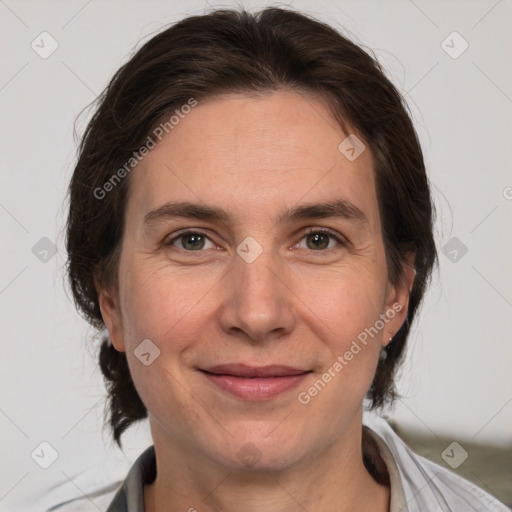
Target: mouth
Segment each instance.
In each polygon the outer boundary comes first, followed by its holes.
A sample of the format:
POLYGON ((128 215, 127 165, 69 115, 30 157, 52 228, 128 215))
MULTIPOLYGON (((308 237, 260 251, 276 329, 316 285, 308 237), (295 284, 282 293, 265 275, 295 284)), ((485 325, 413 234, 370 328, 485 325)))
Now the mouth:
POLYGON ((259 401, 273 398, 296 386, 306 378, 312 371, 283 365, 274 365, 255 367, 242 364, 224 364, 200 370, 210 382, 222 390, 245 400, 259 401))

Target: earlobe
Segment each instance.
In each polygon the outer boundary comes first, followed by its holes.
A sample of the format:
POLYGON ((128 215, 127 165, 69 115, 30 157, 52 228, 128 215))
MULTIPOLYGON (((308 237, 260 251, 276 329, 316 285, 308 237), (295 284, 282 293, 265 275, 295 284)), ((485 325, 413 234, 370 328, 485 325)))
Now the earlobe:
POLYGON ((383 335, 382 342, 382 346, 387 346, 392 340, 394 336, 401 328, 407 317, 409 298, 413 286, 416 273, 414 266, 414 255, 409 254, 407 258, 407 262, 403 265, 402 275, 399 283, 390 286, 386 308, 386 315, 389 319, 386 330, 383 335))
MULTIPOLYGON (((385 331, 383 331, 382 342, 381 341, 383 347, 387 346, 392 341, 395 334, 399 331, 406 319, 408 307, 408 291, 407 294, 397 293, 393 294, 393 298, 387 304, 384 314, 387 319, 385 331)), ((392 287, 396 290, 398 288, 392 287)))
POLYGON ((122 324, 122 320, 119 303, 116 292, 104 288, 100 288, 98 294, 99 305, 103 320, 109 333, 109 336, 114 347, 120 352, 125 352, 122 324))

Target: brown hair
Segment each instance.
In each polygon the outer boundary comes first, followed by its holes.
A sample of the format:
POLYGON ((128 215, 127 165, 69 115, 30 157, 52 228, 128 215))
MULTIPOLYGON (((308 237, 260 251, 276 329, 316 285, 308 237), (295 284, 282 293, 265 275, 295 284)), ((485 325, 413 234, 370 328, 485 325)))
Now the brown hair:
MULTIPOLYGON (((420 144, 401 95, 386 77, 376 59, 329 26, 292 10, 269 7, 254 14, 241 10, 218 10, 184 19, 151 38, 116 73, 98 100, 99 104, 85 131, 79 147, 79 156, 69 188, 70 201, 67 228, 68 273, 76 305, 92 325, 100 330, 105 328, 99 307, 97 286, 116 286, 118 260, 124 224, 124 213, 130 180, 130 173, 121 173, 124 179, 112 180, 113 176, 144 144, 160 121, 193 98, 198 101, 226 92, 257 94, 282 89, 313 93, 325 99, 342 128, 346 122, 360 135, 371 150, 375 162, 376 184, 390 281, 400 281, 408 252, 414 252, 416 274, 410 297, 406 321, 383 352, 368 396, 372 407, 380 407, 395 397, 393 375, 402 355, 411 325, 437 257, 432 231, 433 209, 420 144)), ((108 419, 115 441, 120 445, 121 434, 130 424, 147 416, 147 410, 138 395, 131 378, 125 354, 116 351, 105 334, 100 351, 99 362, 107 385, 110 409, 108 419)))

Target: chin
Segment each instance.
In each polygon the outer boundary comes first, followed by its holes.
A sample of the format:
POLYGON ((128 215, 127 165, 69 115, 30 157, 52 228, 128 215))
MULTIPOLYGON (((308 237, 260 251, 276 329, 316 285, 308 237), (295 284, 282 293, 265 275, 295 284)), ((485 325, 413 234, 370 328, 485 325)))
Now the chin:
POLYGON ((279 438, 272 439, 267 434, 259 436, 244 436, 243 440, 236 440, 230 439, 226 452, 217 454, 221 460, 219 462, 234 471, 240 470, 261 471, 278 471, 285 470, 296 463, 305 455, 304 450, 304 442, 299 439, 293 441, 289 436, 286 441, 279 438), (228 458, 225 457, 228 452, 228 458))

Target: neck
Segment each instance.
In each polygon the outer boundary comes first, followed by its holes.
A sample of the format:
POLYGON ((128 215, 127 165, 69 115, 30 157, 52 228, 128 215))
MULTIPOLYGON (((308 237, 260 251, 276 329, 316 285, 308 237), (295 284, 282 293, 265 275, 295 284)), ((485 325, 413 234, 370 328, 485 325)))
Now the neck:
POLYGON ((145 512, 155 512, 164 510, 168 512, 212 512, 216 511, 235 512, 241 509, 248 512, 295 512, 299 510, 321 510, 325 512, 352 512, 369 509, 375 512, 389 512, 390 491, 388 486, 379 484, 372 477, 363 463, 361 416, 323 452, 285 469, 234 470, 226 468, 193 453, 177 443, 169 444, 169 439, 157 428, 152 428, 157 464, 157 475, 154 483, 144 486, 145 512))

